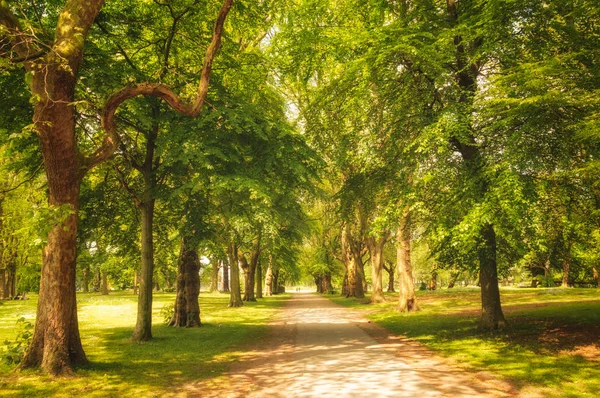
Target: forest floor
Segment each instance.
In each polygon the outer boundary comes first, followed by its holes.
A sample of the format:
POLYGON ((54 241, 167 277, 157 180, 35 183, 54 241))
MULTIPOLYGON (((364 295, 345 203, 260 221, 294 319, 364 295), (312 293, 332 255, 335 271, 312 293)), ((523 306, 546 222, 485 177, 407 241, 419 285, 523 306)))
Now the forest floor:
POLYGON ((477 328, 480 311, 480 291, 476 287, 417 292, 419 312, 408 314, 401 314, 395 311, 398 298, 397 294, 386 293, 387 303, 369 304, 369 296, 364 299, 347 299, 337 296, 328 297, 334 302, 352 308, 373 322, 384 327, 394 335, 408 337, 470 372, 484 371, 502 379, 515 386, 519 396, 530 397, 597 397, 600 390, 600 289, 546 288, 501 288, 503 310, 508 323, 507 328, 492 333, 477 328))
POLYGON ((315 294, 297 293, 287 300, 279 317, 272 323, 270 337, 260 342, 231 366, 229 373, 215 379, 188 386, 187 394, 208 397, 320 397, 329 395, 351 397, 375 396, 380 397, 491 397, 514 396, 516 392, 510 383, 503 382, 484 372, 469 372, 436 355, 421 344, 406 338, 395 336, 363 317, 359 311, 345 308, 315 294))

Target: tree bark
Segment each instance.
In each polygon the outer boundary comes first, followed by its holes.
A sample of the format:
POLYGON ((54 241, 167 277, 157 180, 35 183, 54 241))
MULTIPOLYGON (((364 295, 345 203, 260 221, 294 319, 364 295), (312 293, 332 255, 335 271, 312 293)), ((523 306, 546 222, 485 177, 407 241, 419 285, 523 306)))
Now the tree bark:
POLYGON ((570 287, 570 271, 571 259, 570 252, 571 248, 568 244, 567 251, 567 252, 563 261, 563 265, 562 266, 563 270, 563 274, 561 286, 564 288, 570 287))
POLYGON ((448 286, 448 289, 454 288, 455 284, 457 280, 460 275, 460 272, 458 271, 451 271, 451 274, 448 286))
POLYGON ((104 270, 101 271, 101 275, 102 285, 101 283, 102 289, 102 295, 109 295, 108 288, 107 272, 104 270))
POLYGON ((134 341, 149 341, 152 337, 151 327, 152 325, 152 304, 154 263, 153 238, 152 234, 153 226, 154 208, 155 200, 150 198, 140 204, 141 220, 142 259, 141 263, 137 318, 133 336, 134 341))
POLYGON ((265 293, 264 293, 266 297, 269 297, 273 295, 273 278, 272 255, 269 256, 269 261, 266 272, 265 281, 265 293))
POLYGON ((438 277, 437 270, 437 264, 433 264, 432 269, 430 275, 430 279, 427 285, 427 289, 430 290, 436 290, 437 286, 437 275, 438 277))
POLYGON ((399 299, 398 310, 401 312, 411 312, 419 310, 416 299, 411 261, 410 254, 411 236, 410 215, 408 207, 406 207, 401 218, 397 234, 397 263, 399 286, 399 299))
POLYGON ((595 281, 597 286, 600 287, 600 275, 597 268, 594 266, 592 269, 593 273, 593 277, 595 281))
POLYGON ((230 296, 229 307, 239 307, 243 306, 243 303, 240 291, 239 267, 238 260, 238 249, 236 243, 229 243, 228 248, 228 258, 230 266, 231 275, 230 292, 230 296))
POLYGON ((138 274, 136 270, 134 273, 133 290, 133 294, 136 295, 138 294, 139 287, 138 280, 138 274))
POLYGON ((351 234, 347 225, 344 225, 341 236, 342 242, 342 257, 343 261, 346 266, 347 278, 345 297, 349 297, 364 298, 363 276, 360 271, 362 263, 362 259, 360 243, 355 241, 351 234))
POLYGON ((218 291, 218 278, 220 266, 219 268, 219 262, 213 261, 212 265, 211 274, 211 284, 209 290, 212 293, 218 291))
POLYGON ((395 280, 394 275, 395 277, 396 267, 391 262, 387 262, 387 268, 384 263, 383 269, 384 268, 388 274, 388 286, 387 291, 390 292, 395 292, 395 288, 394 286, 395 280))
MULTIPOLYGON (((259 259, 260 253, 260 240, 256 240, 258 241, 255 243, 250 256, 250 261, 247 265, 245 270, 246 274, 245 281, 245 290, 244 294, 243 301, 251 301, 255 302, 256 300, 254 289, 255 285, 255 274, 259 259)), ((243 256, 239 258, 241 261, 246 259, 243 256)))
POLYGON ((230 266, 229 262, 228 264, 229 258, 227 262, 223 262, 222 267, 222 276, 223 274, 222 283, 222 292, 230 292, 230 277, 229 279, 230 273, 230 266))
POLYGON ((263 287, 262 266, 260 261, 258 261, 256 268, 256 298, 263 298, 263 291, 262 287, 263 287))
POLYGON ((506 322, 501 307, 498 279, 497 275, 496 248, 496 238, 494 229, 491 224, 487 224, 482 232, 483 241, 479 246, 478 254, 480 263, 480 280, 482 296, 482 311, 481 324, 482 328, 492 330, 504 327, 506 322))
POLYGON ((173 316, 168 326, 179 327, 201 327, 199 300, 200 286, 200 280, 199 273, 200 267, 199 258, 196 250, 191 244, 189 239, 185 238, 182 240, 180 253, 178 263, 178 268, 176 290, 176 298, 173 316))
POLYGON ((385 298, 383 294, 383 281, 382 276, 384 263, 383 253, 383 249, 386 242, 386 236, 377 238, 373 237, 368 237, 366 241, 370 254, 372 273, 372 289, 370 303, 378 303, 385 302, 385 298))

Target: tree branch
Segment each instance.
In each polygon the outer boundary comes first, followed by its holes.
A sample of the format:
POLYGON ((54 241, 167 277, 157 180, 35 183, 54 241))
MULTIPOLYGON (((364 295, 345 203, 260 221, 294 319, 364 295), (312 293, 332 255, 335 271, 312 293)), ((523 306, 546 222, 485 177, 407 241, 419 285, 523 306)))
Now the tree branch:
POLYGON ((119 139, 115 122, 115 114, 120 105, 128 99, 144 95, 156 97, 165 101, 176 111, 186 116, 195 117, 200 114, 208 92, 209 82, 213 61, 220 44, 225 21, 234 0, 225 0, 219 12, 214 28, 212 40, 206 52, 199 85, 196 97, 192 103, 186 103, 166 85, 158 83, 142 83, 127 87, 112 95, 106 103, 102 116, 102 126, 106 135, 103 143, 97 151, 85 160, 85 168, 88 170, 105 161, 114 153, 119 139))

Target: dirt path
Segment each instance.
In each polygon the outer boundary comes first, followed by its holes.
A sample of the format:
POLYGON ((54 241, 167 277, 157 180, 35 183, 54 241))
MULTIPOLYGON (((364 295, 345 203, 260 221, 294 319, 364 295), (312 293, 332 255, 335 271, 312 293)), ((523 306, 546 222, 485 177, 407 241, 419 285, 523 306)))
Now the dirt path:
POLYGON ((483 374, 466 373, 438 358, 418 343, 390 335, 383 329, 365 320, 355 311, 335 304, 317 295, 305 293, 296 293, 288 300, 277 321, 272 324, 270 337, 256 345, 254 349, 234 364, 230 373, 211 385, 196 386, 196 392, 203 396, 234 397, 399 397, 498 397, 515 395, 508 384, 494 380, 483 374))

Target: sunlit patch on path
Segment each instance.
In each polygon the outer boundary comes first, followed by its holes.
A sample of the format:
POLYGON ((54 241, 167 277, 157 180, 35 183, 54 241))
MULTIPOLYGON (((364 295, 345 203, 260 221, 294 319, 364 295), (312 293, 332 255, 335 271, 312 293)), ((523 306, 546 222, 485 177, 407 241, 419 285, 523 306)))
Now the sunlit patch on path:
POLYGON ((318 397, 330 395, 344 397, 496 397, 513 395, 509 386, 497 381, 483 381, 474 375, 454 368, 436 357, 417 343, 397 337, 390 336, 382 329, 369 323, 355 311, 335 305, 330 301, 314 294, 298 293, 289 300, 278 318, 272 323, 270 337, 241 358, 231 369, 229 373, 216 381, 186 386, 182 392, 193 395, 228 397, 318 397))

